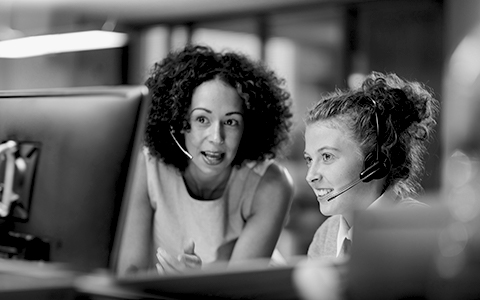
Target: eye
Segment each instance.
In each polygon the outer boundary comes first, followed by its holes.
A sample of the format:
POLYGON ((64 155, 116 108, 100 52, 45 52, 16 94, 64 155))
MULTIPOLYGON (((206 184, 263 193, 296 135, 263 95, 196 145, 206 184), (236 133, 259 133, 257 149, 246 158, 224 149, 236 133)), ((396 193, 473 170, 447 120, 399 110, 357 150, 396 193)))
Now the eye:
POLYGON ((306 167, 310 167, 312 159, 308 156, 304 156, 304 160, 306 165, 308 166, 306 167))
POLYGON ((202 116, 199 116, 195 118, 195 121, 201 124, 205 124, 208 123, 208 119, 206 117, 202 116))
POLYGON ((239 121, 235 119, 230 119, 226 120, 224 124, 228 126, 237 126, 239 125, 239 121))
POLYGON ((328 162, 332 160, 333 159, 333 155, 329 153, 323 153, 322 156, 322 158, 324 162, 328 162))

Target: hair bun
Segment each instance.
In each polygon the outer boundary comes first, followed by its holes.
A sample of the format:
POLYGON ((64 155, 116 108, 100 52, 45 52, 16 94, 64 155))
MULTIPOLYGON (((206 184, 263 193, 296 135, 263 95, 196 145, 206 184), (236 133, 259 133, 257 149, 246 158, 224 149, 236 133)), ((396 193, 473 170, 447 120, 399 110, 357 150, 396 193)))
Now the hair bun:
POLYGON ((401 89, 395 88, 390 91, 390 97, 386 98, 389 100, 385 105, 386 106, 388 105, 391 112, 393 126, 397 128, 397 132, 400 133, 408 129, 412 124, 420 122, 421 118, 418 111, 413 99, 407 97, 406 93, 401 89))
MULTIPOLYGON (((419 94, 420 89, 416 86, 413 87, 392 73, 387 76, 373 72, 371 77, 367 78, 363 83, 362 88, 365 94, 376 101, 380 116, 385 120, 390 119, 395 130, 399 134, 405 131, 414 124, 420 123, 423 119, 431 117, 426 115, 428 100, 431 94, 419 94)), ((422 136, 426 134, 421 133, 422 136)))

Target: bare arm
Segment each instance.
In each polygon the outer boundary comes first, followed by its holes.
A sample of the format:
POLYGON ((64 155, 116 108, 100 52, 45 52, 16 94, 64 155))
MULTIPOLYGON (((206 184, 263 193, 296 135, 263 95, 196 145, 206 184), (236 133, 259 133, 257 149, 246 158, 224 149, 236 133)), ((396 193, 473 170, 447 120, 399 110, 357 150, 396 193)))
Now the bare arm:
POLYGON ((146 271, 151 263, 152 252, 151 248, 153 211, 149 201, 147 185, 146 167, 145 156, 141 151, 137 160, 132 188, 130 197, 125 200, 127 207, 124 220, 123 229, 119 246, 119 255, 117 265, 117 272, 119 276, 138 271, 146 271))
POLYGON ((271 164, 260 182, 253 200, 252 209, 252 214, 249 218, 237 242, 231 257, 232 262, 248 259, 261 258, 270 258, 274 250, 290 209, 294 192, 293 181, 286 168, 277 164, 271 164))

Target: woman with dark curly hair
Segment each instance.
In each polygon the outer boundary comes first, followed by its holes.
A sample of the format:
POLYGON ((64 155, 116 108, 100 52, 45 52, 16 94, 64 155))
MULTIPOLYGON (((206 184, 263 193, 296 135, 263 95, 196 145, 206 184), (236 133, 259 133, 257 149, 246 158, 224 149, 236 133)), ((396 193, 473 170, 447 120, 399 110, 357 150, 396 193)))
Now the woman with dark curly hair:
POLYGON ((126 224, 120 248, 118 272, 122 274, 132 271, 156 269, 161 273, 177 272, 189 268, 198 268, 214 262, 236 262, 250 259, 271 257, 284 224, 293 198, 293 181, 287 170, 274 160, 288 141, 291 126, 290 95, 282 86, 284 82, 263 64, 255 62, 243 55, 232 52, 215 52, 210 47, 192 45, 171 53, 163 60, 155 64, 146 84, 152 94, 152 103, 147 121, 143 155, 139 158, 142 169, 134 187, 138 193, 127 209, 126 224))
POLYGON ((316 195, 322 214, 330 217, 318 229, 307 252, 310 258, 343 256, 351 240, 353 211, 396 205, 400 207, 423 207, 428 206, 412 198, 416 195, 420 187, 419 178, 423 168, 423 156, 426 151, 425 142, 430 138, 439 108, 439 103, 421 83, 403 80, 396 75, 372 72, 358 89, 338 90, 329 94, 317 103, 307 114, 306 121, 304 157, 308 168, 306 179, 316 195))

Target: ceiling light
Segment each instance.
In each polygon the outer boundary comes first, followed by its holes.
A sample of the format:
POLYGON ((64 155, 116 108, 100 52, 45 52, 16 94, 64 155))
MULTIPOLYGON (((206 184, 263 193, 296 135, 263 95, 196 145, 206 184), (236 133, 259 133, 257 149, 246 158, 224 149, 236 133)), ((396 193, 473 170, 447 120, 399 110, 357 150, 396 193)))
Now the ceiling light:
POLYGON ((128 35, 125 33, 101 30, 92 30, 90 31, 82 31, 78 32, 54 34, 34 36, 12 39, 0 41, 0 58, 22 58, 61 53, 94 50, 124 47, 128 41, 128 35))

